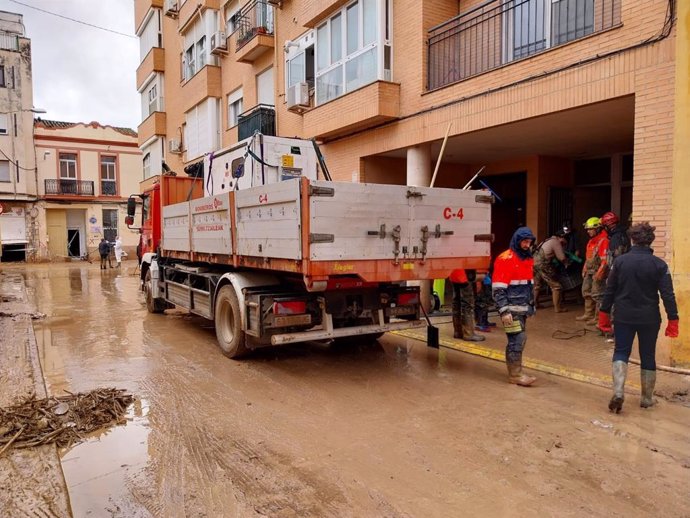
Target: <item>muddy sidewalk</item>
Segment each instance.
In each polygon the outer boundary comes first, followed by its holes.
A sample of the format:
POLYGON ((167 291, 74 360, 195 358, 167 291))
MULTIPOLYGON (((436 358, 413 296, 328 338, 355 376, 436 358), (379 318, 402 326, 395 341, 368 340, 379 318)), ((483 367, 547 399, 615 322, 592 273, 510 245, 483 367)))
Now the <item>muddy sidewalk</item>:
MULTIPOLYGON (((23 278, 19 273, 0 271, 0 407, 8 407, 34 397, 43 398, 47 395, 39 363, 36 344, 32 326, 32 318, 40 317, 29 302, 23 278)), ((0 458, 0 516, 21 517, 25 516, 70 517, 71 513, 66 485, 56 447, 52 444, 28 449, 9 449, 0 458)))

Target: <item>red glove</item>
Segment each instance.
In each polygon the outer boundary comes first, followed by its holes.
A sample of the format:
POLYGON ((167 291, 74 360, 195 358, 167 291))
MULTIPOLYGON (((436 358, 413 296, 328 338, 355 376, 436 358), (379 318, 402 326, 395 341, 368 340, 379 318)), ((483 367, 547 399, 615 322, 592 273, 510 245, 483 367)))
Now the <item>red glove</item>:
POLYGON ((677 338, 679 335, 679 323, 678 319, 674 320, 669 320, 665 331, 665 336, 673 338, 677 338))
POLYGON ((612 326, 610 318, 610 314, 600 310, 598 318, 598 328, 604 333, 612 333, 612 326))

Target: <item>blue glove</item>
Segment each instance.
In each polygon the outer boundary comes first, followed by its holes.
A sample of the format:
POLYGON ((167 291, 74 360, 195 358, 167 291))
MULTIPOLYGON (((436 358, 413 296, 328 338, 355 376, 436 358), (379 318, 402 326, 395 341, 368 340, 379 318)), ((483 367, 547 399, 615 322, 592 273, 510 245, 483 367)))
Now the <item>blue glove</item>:
POLYGON ((485 285, 489 285, 489 287, 492 283, 491 277, 488 274, 484 276, 483 283, 485 285))

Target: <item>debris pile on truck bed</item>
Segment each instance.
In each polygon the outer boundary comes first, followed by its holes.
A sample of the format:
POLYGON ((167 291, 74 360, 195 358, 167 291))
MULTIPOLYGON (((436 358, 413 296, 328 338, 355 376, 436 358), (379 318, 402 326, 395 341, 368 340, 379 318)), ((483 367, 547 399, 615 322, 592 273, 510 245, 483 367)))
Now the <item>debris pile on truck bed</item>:
POLYGON ((123 390, 112 388, 101 388, 89 392, 74 394, 68 392, 67 396, 53 397, 37 400, 29 400, 19 405, 7 408, 0 408, 0 456, 11 447, 26 448, 55 442, 58 447, 69 447, 84 440, 88 434, 105 427, 124 423, 127 408, 134 401, 134 397, 123 390))

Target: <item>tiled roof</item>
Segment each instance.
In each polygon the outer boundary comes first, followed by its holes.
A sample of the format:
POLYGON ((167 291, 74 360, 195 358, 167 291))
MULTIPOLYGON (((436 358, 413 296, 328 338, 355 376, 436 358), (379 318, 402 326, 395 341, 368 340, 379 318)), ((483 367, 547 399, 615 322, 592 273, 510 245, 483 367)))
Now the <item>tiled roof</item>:
POLYGON ((96 121, 93 121, 89 123, 75 123, 69 122, 48 120, 38 117, 35 121, 35 126, 50 129, 68 129, 77 125, 90 126, 94 128, 105 128, 109 127, 121 134, 132 137, 136 137, 138 136, 137 132, 129 128, 103 125, 96 121))

